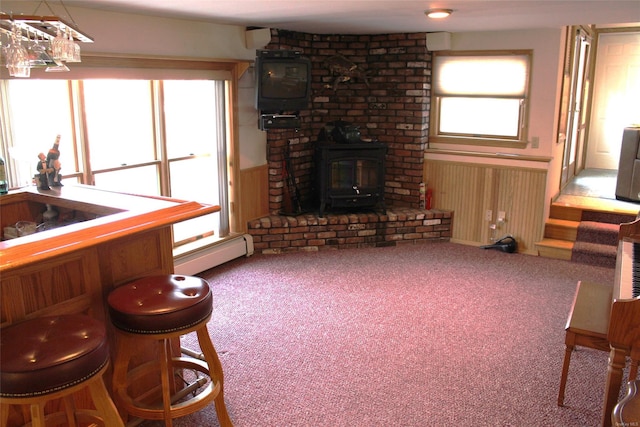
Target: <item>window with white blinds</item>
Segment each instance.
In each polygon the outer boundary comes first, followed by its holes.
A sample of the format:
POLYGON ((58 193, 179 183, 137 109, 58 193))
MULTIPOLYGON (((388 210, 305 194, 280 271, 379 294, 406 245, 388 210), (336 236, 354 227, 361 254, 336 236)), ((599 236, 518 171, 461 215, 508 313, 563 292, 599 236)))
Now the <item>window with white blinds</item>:
POLYGON ((501 53, 490 52, 470 53, 434 53, 432 75, 431 142, 457 142, 473 144, 513 143, 524 142, 526 137, 528 95, 531 55, 529 51, 501 53))

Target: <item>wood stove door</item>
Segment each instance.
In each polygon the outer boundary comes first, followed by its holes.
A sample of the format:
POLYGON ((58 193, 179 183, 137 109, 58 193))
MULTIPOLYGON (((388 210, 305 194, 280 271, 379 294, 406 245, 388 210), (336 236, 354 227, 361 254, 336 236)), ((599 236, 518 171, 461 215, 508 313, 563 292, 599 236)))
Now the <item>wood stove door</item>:
POLYGON ((328 184, 324 200, 328 205, 334 208, 346 208, 373 207, 381 203, 383 194, 382 181, 384 176, 381 159, 377 158, 370 159, 364 158, 331 160, 328 169, 328 184))
POLYGON ((375 192, 379 185, 378 181, 379 165, 379 159, 345 159, 331 162, 329 191, 333 197, 344 197, 349 198, 353 196, 371 196, 367 193, 375 192))
POLYGON ((322 216, 326 207, 339 208, 357 208, 364 207, 369 208, 379 205, 383 206, 384 192, 385 156, 387 149, 385 145, 376 143, 368 143, 364 144, 342 144, 322 145, 317 148, 316 156, 317 179, 316 183, 320 205, 320 216, 322 216))

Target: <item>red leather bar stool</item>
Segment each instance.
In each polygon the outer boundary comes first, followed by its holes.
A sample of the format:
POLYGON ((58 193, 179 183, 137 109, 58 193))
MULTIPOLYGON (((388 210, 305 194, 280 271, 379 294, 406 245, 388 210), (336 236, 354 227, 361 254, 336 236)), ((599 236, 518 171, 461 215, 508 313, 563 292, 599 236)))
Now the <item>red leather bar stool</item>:
POLYGON ((223 398, 223 375, 222 366, 206 328, 213 309, 211 289, 206 281, 197 277, 177 275, 161 275, 146 277, 118 287, 108 295, 108 303, 111 320, 116 329, 116 350, 113 379, 114 398, 119 408, 131 416, 151 420, 164 420, 165 426, 172 427, 172 420, 195 412, 214 402, 220 426, 232 426, 223 398), (185 357, 176 344, 176 339, 195 330, 203 358, 185 357), (157 351, 157 358, 130 369, 130 361, 135 358, 143 340, 151 340, 157 351), (145 378, 155 378, 160 375, 159 386, 141 395, 134 390, 136 385, 145 378))
POLYGON ((109 351, 104 324, 97 320, 84 315, 61 315, 33 319, 14 324, 0 330, 0 422, 3 427, 8 425, 11 405, 30 405, 31 426, 43 427, 47 424, 74 426, 90 422, 105 426, 123 427, 123 422, 103 382, 103 375, 109 364, 109 351), (88 388, 95 409, 78 409, 74 403, 73 393, 88 388), (45 415, 45 404, 55 399, 62 399, 64 410, 45 415))

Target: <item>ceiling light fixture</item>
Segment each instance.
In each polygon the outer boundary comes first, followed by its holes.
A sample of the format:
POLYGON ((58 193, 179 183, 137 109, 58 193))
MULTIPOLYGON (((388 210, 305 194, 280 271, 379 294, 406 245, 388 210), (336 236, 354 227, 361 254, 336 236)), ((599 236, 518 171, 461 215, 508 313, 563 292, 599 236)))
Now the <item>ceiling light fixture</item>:
POLYGON ((453 10, 451 9, 430 9, 425 12, 426 16, 432 19, 441 19, 446 18, 452 14, 453 10))

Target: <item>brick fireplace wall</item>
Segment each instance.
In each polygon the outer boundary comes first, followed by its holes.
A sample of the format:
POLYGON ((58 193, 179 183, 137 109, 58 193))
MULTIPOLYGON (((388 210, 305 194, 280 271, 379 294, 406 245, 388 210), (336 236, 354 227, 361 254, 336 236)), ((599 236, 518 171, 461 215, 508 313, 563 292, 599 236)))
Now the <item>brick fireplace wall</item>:
POLYGON ((423 178, 423 155, 428 139, 429 109, 431 74, 431 53, 426 49, 426 33, 375 35, 322 35, 276 30, 272 30, 272 40, 267 49, 295 49, 312 60, 312 96, 309 110, 300 111, 301 125, 299 130, 273 129, 267 131, 267 158, 269 166, 269 210, 273 215, 282 211, 284 187, 283 174, 283 161, 288 152, 290 159, 290 172, 294 177, 303 206, 310 207, 312 196, 313 146, 322 127, 328 122, 343 120, 359 126, 363 138, 374 138, 388 145, 388 153, 386 158, 385 199, 387 206, 410 207, 417 208, 419 204, 419 186, 423 178), (350 81, 335 83, 339 75, 332 72, 330 58, 340 55, 351 63, 363 78, 352 77, 350 81))
POLYGON ((375 35, 319 35, 277 30, 272 30, 272 41, 266 48, 297 50, 312 61, 312 95, 309 109, 300 111, 301 125, 299 129, 268 129, 267 134, 267 156, 269 175, 269 216, 248 222, 248 231, 254 238, 255 249, 263 253, 277 253, 299 250, 315 250, 371 246, 387 246, 402 243, 449 240, 453 224, 453 212, 420 209, 420 184, 423 180, 424 151, 428 142, 431 71, 431 53, 426 50, 426 33, 375 35), (385 185, 386 212, 327 213, 323 219, 317 216, 318 206, 313 206, 313 153, 318 134, 325 124, 338 120, 347 121, 360 128, 362 138, 375 139, 387 145, 385 185), (287 157, 289 172, 295 181, 303 211, 297 215, 283 214, 285 193, 284 166, 287 157), (356 69, 347 82, 329 66, 336 55, 347 60, 349 68, 356 69))

